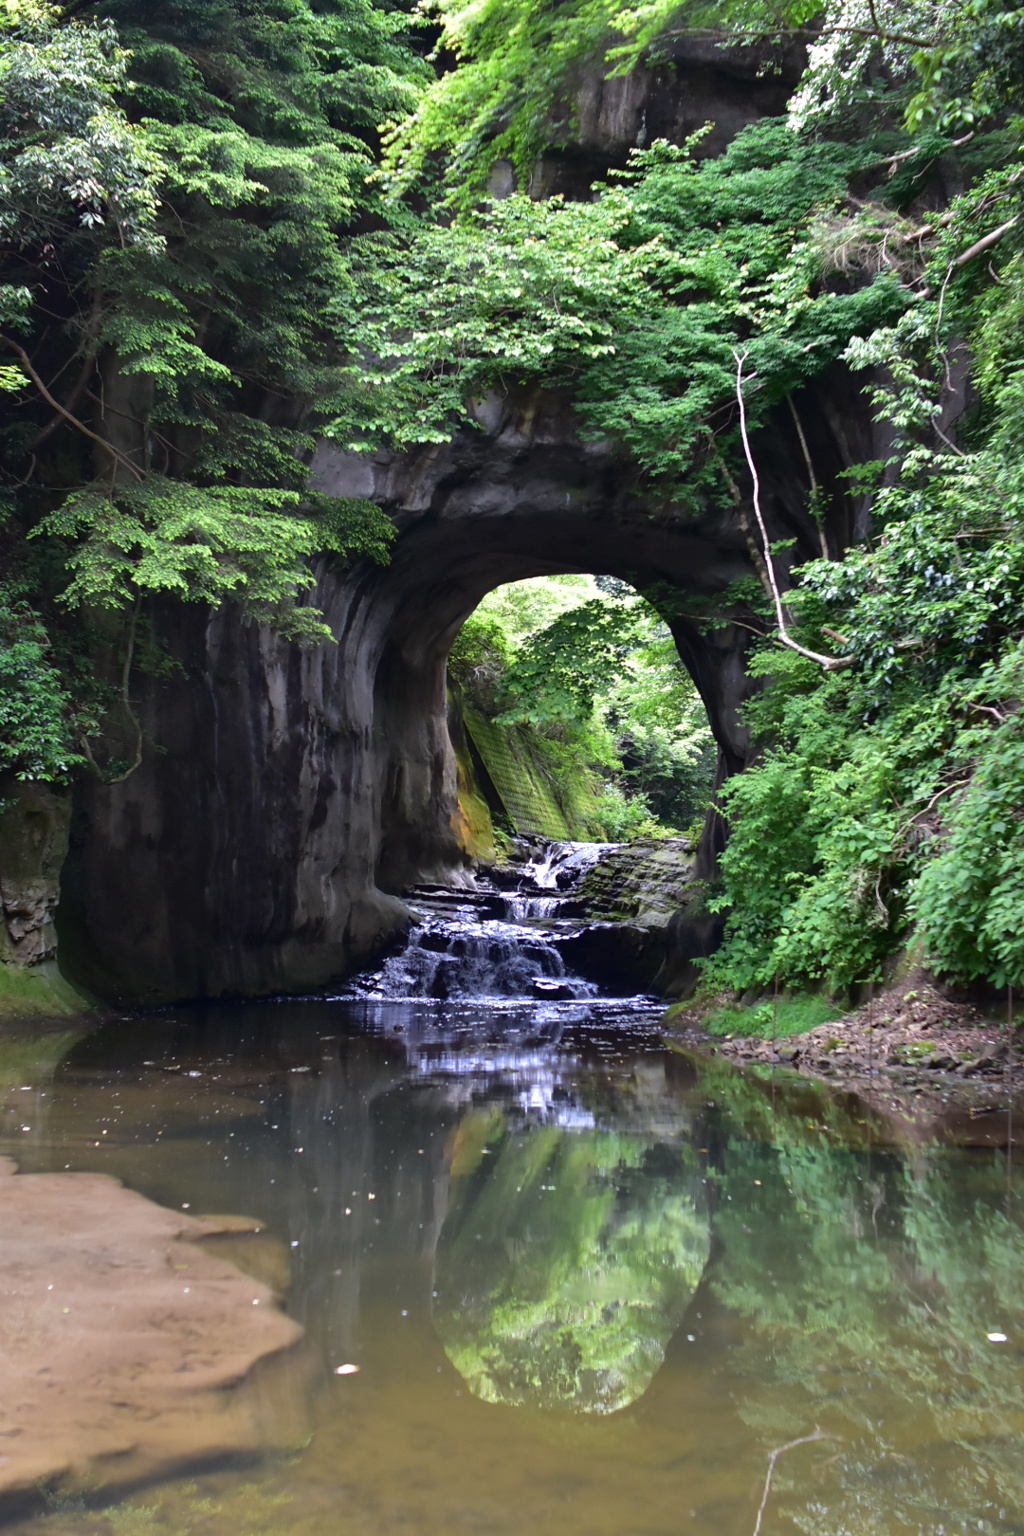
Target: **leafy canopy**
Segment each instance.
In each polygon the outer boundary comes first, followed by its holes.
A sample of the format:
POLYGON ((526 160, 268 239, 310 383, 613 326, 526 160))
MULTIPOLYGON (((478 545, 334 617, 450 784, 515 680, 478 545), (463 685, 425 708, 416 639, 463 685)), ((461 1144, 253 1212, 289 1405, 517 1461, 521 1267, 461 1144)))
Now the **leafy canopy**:
MULTIPOLYGON (((1 551, 6 568, 35 584, 36 621, 60 628, 59 603, 133 613, 139 597, 158 592, 197 602, 237 601, 244 617, 266 619, 291 636, 320 640, 329 633, 307 601, 311 554, 386 559, 391 525, 371 504, 312 496, 306 483, 319 409, 337 384, 337 359, 329 340, 328 317, 350 281, 339 237, 380 201, 370 185, 380 119, 411 105, 426 70, 410 43, 408 17, 363 0, 173 1, 157 8, 131 0, 62 7, 35 0, 17 0, 0 10, 0 313, 1 386, 10 402, 0 432, 11 521, 1 551)), ((28 707, 10 729, 27 743, 36 727, 28 707)))
POLYGON ((1024 58, 1024 9, 1009 0, 971 0, 963 6, 940 0, 777 0, 651 0, 644 4, 623 4, 618 0, 578 0, 571 5, 531 0, 478 0, 470 5, 436 0, 424 7, 439 27, 438 57, 457 65, 440 72, 411 113, 393 120, 385 160, 395 191, 404 190, 439 166, 449 202, 464 210, 486 195, 498 161, 509 161, 521 189, 528 189, 534 165, 545 149, 572 141, 584 70, 623 75, 643 63, 657 65, 689 46, 757 46, 771 69, 797 44, 808 48, 808 66, 790 108, 795 123, 816 125, 828 120, 863 135, 865 115, 901 117, 913 133, 935 127, 955 135, 1021 102, 1024 58))
MULTIPOLYGON (((628 174, 584 204, 509 198, 450 225, 426 226, 413 239, 374 235, 354 244, 354 308, 340 316, 360 355, 380 361, 351 371, 332 432, 349 445, 444 441, 458 423, 473 419, 490 389, 535 383, 571 388, 585 430, 617 439, 663 490, 686 496, 698 488, 716 433, 730 432, 738 347, 758 385, 750 406, 756 422, 797 384, 832 363, 851 340, 898 316, 908 299, 895 274, 883 269, 863 286, 824 285, 813 219, 841 198, 850 178, 872 158, 863 147, 813 144, 794 135, 782 121, 767 121, 743 131, 720 158, 700 161, 694 142, 677 149, 664 143, 634 154, 628 174)), ((723 489, 718 468, 710 476, 723 489)))

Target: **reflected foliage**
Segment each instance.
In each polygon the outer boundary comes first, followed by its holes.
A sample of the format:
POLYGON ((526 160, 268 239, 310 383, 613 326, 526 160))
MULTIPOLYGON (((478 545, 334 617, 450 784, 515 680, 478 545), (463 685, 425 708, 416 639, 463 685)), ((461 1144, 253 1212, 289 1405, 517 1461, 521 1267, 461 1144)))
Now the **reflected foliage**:
MULTIPOLYGON (((696 1166, 684 1152, 612 1132, 567 1130, 552 1126, 514 1131, 501 1116, 486 1127, 488 1139, 461 1180, 454 1180, 452 1207, 440 1245, 436 1325, 448 1355, 475 1395, 486 1401, 587 1413, 610 1413, 635 1401, 646 1389, 703 1273, 710 1246, 708 1219, 696 1166)), ((455 1172, 467 1161, 462 1152, 473 1128, 463 1125, 455 1172)))
POLYGON ((842 1107, 834 1103, 772 1115, 767 1088, 723 1076, 717 1088, 721 1104, 740 1094, 744 1128, 727 1138, 716 1232, 725 1250, 713 1286, 720 1301, 743 1318, 744 1338, 732 1365, 751 1385, 739 1411, 771 1448, 821 1425, 836 1442, 780 1463, 776 1508, 810 1536, 839 1536, 848 1532, 1016 1531, 1024 1500, 1024 1382, 1019 1344, 1024 1334, 1023 1229, 1001 1151, 962 1156, 934 1148, 903 1157, 870 1148, 870 1125, 862 1124, 853 1146, 841 1134, 842 1107))

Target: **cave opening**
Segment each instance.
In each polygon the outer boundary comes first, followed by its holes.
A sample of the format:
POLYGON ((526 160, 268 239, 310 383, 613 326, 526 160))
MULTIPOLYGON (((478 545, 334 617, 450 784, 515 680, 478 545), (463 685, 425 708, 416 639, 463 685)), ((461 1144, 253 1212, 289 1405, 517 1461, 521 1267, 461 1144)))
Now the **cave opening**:
MULTIPOLYGON (((458 634, 491 592, 521 581, 598 574, 648 597, 664 592, 673 598, 660 611, 705 712, 717 755, 714 788, 746 765, 750 747, 742 710, 753 686, 745 662, 753 634, 733 594, 752 585, 750 541, 726 491, 686 507, 654 497, 611 443, 581 441, 571 407, 555 394, 510 393, 491 403, 478 425, 419 452, 355 454, 322 444, 314 464, 314 483, 323 493, 371 499, 391 517, 397 534, 387 565, 318 563, 309 597, 331 628, 334 642, 302 649, 261 626, 243 626, 230 607, 208 612, 169 604, 153 610, 153 637, 176 664, 163 675, 139 679, 134 703, 148 747, 139 770, 119 783, 79 786, 58 914, 63 966, 94 994, 131 1002, 301 991, 351 971, 375 953, 408 918, 401 894, 422 882, 457 883, 470 863, 459 827, 458 758, 451 727, 447 662, 458 634)), ((820 552, 819 534, 789 468, 800 449, 780 430, 758 441, 765 513, 773 539, 788 540, 786 559, 795 564, 820 552)), ((821 428, 816 458, 835 475, 851 458, 855 422, 845 419, 841 439, 808 410, 807 420, 821 428)), ((725 833, 720 819, 709 813, 697 848, 695 879, 713 878, 725 833)), ((669 936, 673 954, 689 955, 691 922, 685 915, 669 936)))
MULTIPOLYGON (((448 656, 448 724, 459 772, 459 811, 468 853, 486 856, 490 822, 500 833, 563 840, 625 841, 632 838, 688 835, 695 843, 709 806, 717 753, 705 708, 658 606, 628 583, 610 575, 568 574, 530 578, 498 587, 488 594, 460 628, 448 656)), ((671 593, 652 594, 670 612, 671 593)))

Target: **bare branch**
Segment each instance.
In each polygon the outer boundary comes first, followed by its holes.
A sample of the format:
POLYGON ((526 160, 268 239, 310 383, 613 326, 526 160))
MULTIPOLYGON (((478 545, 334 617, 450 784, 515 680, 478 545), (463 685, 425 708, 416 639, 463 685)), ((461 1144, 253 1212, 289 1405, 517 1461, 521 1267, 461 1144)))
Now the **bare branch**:
POLYGON ((783 27, 773 30, 765 29, 738 34, 722 28, 674 28, 659 34, 659 41, 677 38, 689 38, 695 41, 706 41, 735 46, 755 46, 760 43, 773 42, 783 35, 794 41, 817 44, 832 36, 849 36, 875 40, 882 43, 898 43, 917 49, 927 49, 935 46, 937 38, 923 38, 899 32, 880 30, 870 27, 831 25, 823 28, 803 27, 783 27))
POLYGON ((956 779, 952 782, 939 788, 922 808, 914 812, 897 830, 895 835, 896 839, 902 839, 912 826, 919 822, 932 811, 940 799, 945 795, 967 787, 970 782, 970 774, 965 777, 956 779))
POLYGON ((135 747, 133 759, 130 765, 124 772, 107 781, 111 783, 119 783, 124 781, 134 773, 141 764, 143 755, 143 734, 141 722, 132 707, 129 694, 129 684, 135 646, 137 627, 141 604, 141 594, 136 597, 127 632, 125 654, 122 670, 121 689, 122 704, 135 732, 135 747))
POLYGON ((953 269, 960 269, 975 257, 987 250, 1001 239, 1003 235, 1017 225, 1020 216, 1015 215, 992 231, 978 240, 963 253, 955 259, 951 265, 953 269))
POLYGON ((141 594, 137 594, 129 621, 125 642, 125 654, 121 671, 120 699, 133 731, 135 742, 132 761, 123 772, 109 777, 97 762, 87 738, 81 736, 80 745, 86 760, 104 784, 111 785, 124 782, 140 767, 143 759, 143 731, 141 723, 131 704, 129 692, 129 685, 136 641, 137 628, 141 605, 141 594))
POLYGON ((780 1456, 793 1449, 806 1444, 824 1440, 833 1440, 837 1438, 816 1427, 812 1434, 795 1439, 772 1450, 769 1455, 769 1462, 761 1502, 752 1536, 760 1536, 763 1518, 769 1496, 776 1463, 780 1456))
POLYGON ((968 702, 967 707, 972 710, 990 715, 998 724, 1004 724, 1008 717, 1006 713, 993 706, 985 705, 973 702, 968 702))
POLYGON ((114 462, 124 467, 141 483, 146 477, 133 463, 110 443, 87 427, 81 420, 70 412, 51 394, 42 378, 38 373, 25 349, 5 335, 0 334, 0 343, 17 356, 22 366, 46 403, 77 430, 104 449, 114 462))
MULTIPOLYGON (((906 150, 883 158, 863 168, 864 172, 887 166, 889 167, 889 177, 893 176, 898 165, 923 153, 919 144, 906 150)), ((953 149, 961 147, 968 143, 975 136, 975 129, 959 138, 952 140, 947 147, 953 149)), ((929 159, 929 165, 937 157, 933 154, 929 159)))
POLYGON ((880 37, 882 30, 877 13, 875 0, 868 0, 868 5, 872 24, 875 34, 880 37))
MULTIPOLYGON (((809 448, 801 420, 798 414, 792 394, 787 394, 787 399, 802 451, 808 475, 812 508, 816 501, 820 488, 816 476, 809 448)), ((831 556, 828 546, 824 520, 819 521, 816 517, 823 558, 830 560, 831 556)))
POLYGON ((773 595, 770 578, 761 552, 753 535, 742 494, 720 450, 713 434, 709 434, 711 451, 722 473, 734 505, 750 558, 766 596, 771 599, 773 595))
POLYGON ((855 658, 851 655, 840 657, 829 657, 803 647, 789 635, 783 602, 775 571, 768 535, 762 512, 760 497, 760 480, 750 444, 743 387, 743 365, 748 354, 734 351, 737 366, 736 379, 736 393, 739 410, 741 436, 753 487, 753 507, 761 538, 763 558, 770 586, 770 594, 775 608, 778 637, 782 644, 830 671, 844 669, 853 665, 855 658))
POLYGON ((29 452, 37 450, 57 429, 66 418, 67 414, 72 412, 86 391, 89 379, 95 366, 95 358, 88 353, 77 378, 65 402, 63 411, 57 411, 47 424, 41 428, 29 445, 29 452))

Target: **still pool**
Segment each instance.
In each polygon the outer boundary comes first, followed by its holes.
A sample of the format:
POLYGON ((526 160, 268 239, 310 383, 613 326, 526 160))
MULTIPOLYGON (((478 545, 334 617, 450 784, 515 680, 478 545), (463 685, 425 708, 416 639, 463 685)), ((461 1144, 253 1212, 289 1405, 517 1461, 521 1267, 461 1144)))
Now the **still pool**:
POLYGON ((280 1412, 302 1392, 308 1420, 281 1428, 289 1449, 222 1464, 203 1463, 118 1498, 50 1492, 41 1510, 8 1514, 11 1536, 336 1536, 450 1536, 463 1531, 509 1536, 912 1536, 1024 1532, 1024 1187, 1005 1148, 902 1144, 857 1100, 664 1049, 653 1009, 606 1003, 397 1003, 309 1001, 182 1010, 124 1023, 0 1063, 0 1148, 26 1171, 101 1170, 170 1208, 254 1216, 267 1223, 287 1309, 307 1330, 280 1412))

